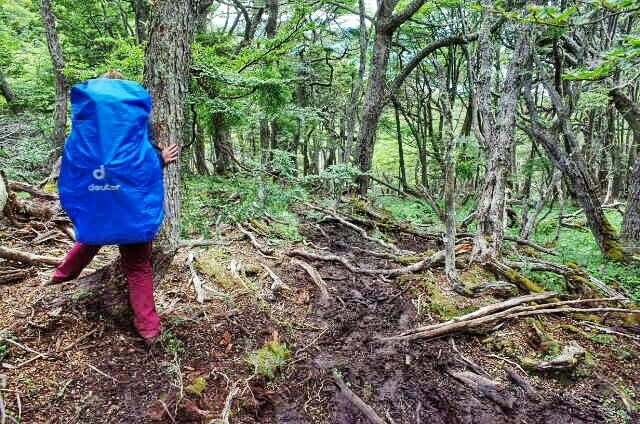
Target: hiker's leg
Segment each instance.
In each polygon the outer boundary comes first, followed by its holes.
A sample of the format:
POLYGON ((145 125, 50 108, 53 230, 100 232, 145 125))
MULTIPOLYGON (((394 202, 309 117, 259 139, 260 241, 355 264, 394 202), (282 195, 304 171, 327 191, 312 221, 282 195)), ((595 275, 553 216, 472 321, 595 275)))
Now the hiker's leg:
POLYGON ((101 248, 101 246, 95 245, 88 245, 78 242, 77 242, 62 262, 56 269, 51 279, 50 283, 61 283, 75 279, 81 272, 91 261, 101 248))
POLYGON ((127 277, 128 282, 130 303, 134 314, 134 325, 140 335, 144 338, 150 338, 159 335, 160 331, 160 319, 156 311, 153 294, 152 264, 151 257, 151 242, 146 243, 123 245, 119 246, 121 255, 123 268, 127 277))

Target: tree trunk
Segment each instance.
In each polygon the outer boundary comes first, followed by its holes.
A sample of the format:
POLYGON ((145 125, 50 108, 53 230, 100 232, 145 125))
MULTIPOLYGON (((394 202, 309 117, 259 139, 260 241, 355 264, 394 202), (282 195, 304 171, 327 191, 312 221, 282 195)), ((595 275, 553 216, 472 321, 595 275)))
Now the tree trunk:
POLYGON ((531 94, 531 81, 527 81, 527 88, 525 92, 525 98, 531 119, 532 127, 519 126, 541 144, 554 164, 571 182, 578 202, 585 212, 588 224, 600 249, 605 257, 616 260, 625 259, 616 231, 604 214, 598 195, 598 188, 588 173, 584 160, 578 149, 574 134, 564 106, 561 102, 560 96, 545 79, 543 83, 554 105, 559 122, 555 127, 561 129, 567 143, 572 150, 568 155, 556 140, 557 134, 544 126, 540 123, 531 94))
POLYGON ((136 33, 136 37, 139 44, 141 44, 147 40, 147 30, 149 15, 149 7, 148 0, 134 0, 133 3, 135 13, 136 33))
POLYGON ((402 138, 400 116, 399 111, 399 107, 396 100, 394 103, 395 120, 396 128, 396 132, 398 147, 399 165, 399 174, 401 186, 403 191, 407 191, 408 185, 405 166, 404 155, 403 143, 402 138))
POLYGON ((15 95, 8 82, 5 75, 0 71, 0 93, 5 99, 10 109, 14 113, 18 113, 22 110, 16 103, 15 95))
POLYGON ((48 48, 51 58, 55 80, 55 96, 54 127, 52 140, 54 145, 55 151, 54 156, 57 157, 61 155, 65 143, 67 126, 67 112, 69 92, 69 86, 64 73, 65 61, 56 28, 55 17, 52 12, 50 0, 40 0, 40 10, 45 30, 48 48))
POLYGON ((529 38, 530 30, 528 26, 520 25, 520 35, 501 87, 501 95, 496 119, 492 103, 492 75, 496 52, 491 35, 491 23, 486 16, 479 37, 479 48, 480 66, 477 84, 478 88, 477 97, 478 110, 481 117, 485 149, 489 158, 477 210, 477 222, 478 228, 474 243, 474 255, 484 261, 500 255, 504 232, 505 198, 506 180, 508 176, 511 148, 513 141, 517 103, 522 83, 522 74, 530 57, 529 38))
POLYGON ((366 17, 364 0, 358 0, 360 29, 359 40, 360 53, 359 56, 359 66, 358 73, 353 82, 353 87, 347 112, 346 142, 343 151, 342 163, 349 163, 351 159, 352 145, 355 138, 355 127, 358 109, 366 68, 366 62, 368 47, 368 36, 366 24, 366 17))
MULTIPOLYGON (((623 220, 621 234, 623 244, 633 252, 640 252, 640 158, 636 158, 630 177, 628 178, 629 184, 627 202, 627 208, 623 220)), ((610 94, 617 109, 632 129, 635 140, 640 140, 640 106, 630 100, 620 88, 612 89, 610 94)))
POLYGON ((214 142, 214 146, 216 158, 215 165, 215 172, 220 175, 225 173, 229 168, 233 166, 233 160, 234 156, 233 147, 230 141, 230 135, 228 129, 225 125, 224 118, 224 114, 220 112, 216 112, 213 116, 212 122, 214 142))
MULTIPOLYGON (((357 142, 356 162, 362 173, 366 173, 370 171, 372 163, 377 127, 379 119, 385 104, 386 98, 385 92, 386 78, 390 49, 392 41, 392 34, 387 33, 376 28, 376 35, 370 73, 367 85, 360 129, 357 142)), ((359 191, 362 196, 366 196, 368 191, 369 183, 369 178, 365 175, 358 176, 359 191)))
MULTIPOLYGON (((182 146, 186 96, 189 88, 189 78, 191 59, 191 46, 196 26, 197 0, 187 0, 176 2, 168 0, 156 0, 152 6, 152 14, 151 29, 149 33, 149 42, 145 55, 144 84, 151 95, 153 102, 152 118, 154 125, 156 140, 161 147, 175 144, 182 146)), ((167 166, 165 170, 165 220, 154 245, 154 277, 162 277, 169 266, 179 246, 180 234, 180 185, 179 160, 167 166)))

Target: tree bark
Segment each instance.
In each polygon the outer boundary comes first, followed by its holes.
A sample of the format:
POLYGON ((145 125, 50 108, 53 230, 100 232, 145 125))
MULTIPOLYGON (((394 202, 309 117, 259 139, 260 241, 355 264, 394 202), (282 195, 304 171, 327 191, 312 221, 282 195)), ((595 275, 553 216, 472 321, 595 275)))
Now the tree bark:
MULTIPOLYGON (((623 218, 621 236, 624 246, 634 252, 640 251, 640 158, 635 158, 635 163, 633 166, 630 177, 628 178, 629 184, 627 202, 627 208, 623 218)), ((632 129, 635 141, 640 139, 640 105, 632 102, 626 94, 618 87, 610 91, 611 96, 617 109, 632 129)))
POLYGON ((50 0, 40 0, 40 10, 52 63, 55 80, 55 97, 54 126, 52 140, 54 145, 56 157, 61 155, 65 143, 67 128, 67 114, 69 91, 69 85, 64 74, 65 62, 63 53, 56 28, 55 17, 52 12, 50 0))
POLYGON ((5 75, 0 71, 0 93, 5 99, 10 109, 14 113, 19 113, 21 108, 16 104, 16 100, 15 95, 8 82, 5 75))
MULTIPOLYGON (((479 57, 478 90, 476 94, 479 114, 482 118, 482 135, 484 139, 484 148, 487 153, 488 161, 481 194, 478 202, 477 217, 478 228, 474 243, 474 255, 484 261, 499 256, 502 245, 504 232, 505 198, 506 179, 509 175, 510 154, 513 143, 515 121, 518 99, 522 82, 522 75, 530 56, 530 29, 528 25, 519 25, 520 35, 500 90, 501 94, 498 107, 497 118, 493 109, 492 100, 492 91, 494 84, 492 76, 496 52, 491 35, 491 23, 486 16, 480 31, 478 53, 479 57)), ((490 6, 483 3, 486 9, 490 6)))
POLYGON ((353 82, 353 87, 347 112, 346 142, 343 151, 342 162, 346 163, 350 162, 351 158, 353 143, 355 136, 355 127, 358 109, 358 105, 360 100, 366 68, 366 62, 368 47, 368 34, 366 24, 365 5, 363 0, 358 0, 359 9, 359 21, 360 25, 359 44, 360 49, 359 60, 359 66, 358 73, 353 82))
POLYGON ((543 75, 543 83, 551 99, 558 118, 553 131, 540 123, 531 92, 532 88, 530 79, 526 83, 527 87, 524 91, 527 106, 531 120, 531 127, 518 126, 541 144, 554 164, 571 182, 578 202, 585 212, 588 224, 604 256, 611 259, 618 260, 625 260, 625 255, 618 240, 618 236, 614 228, 609 222, 604 213, 599 199, 597 187, 588 173, 585 162, 580 152, 577 148, 577 144, 566 109, 559 95, 546 79, 543 75), (555 129, 560 129, 564 135, 566 143, 572 148, 568 154, 556 140, 557 136, 555 129))
POLYGON ((147 27, 149 23, 149 7, 148 0, 134 0, 133 3, 135 13, 136 33, 136 37, 139 44, 141 44, 147 40, 147 27))
MULTIPOLYGON (((191 61, 191 47, 196 26, 197 0, 185 0, 177 2, 166 0, 156 0, 152 6, 151 29, 149 33, 149 42, 145 55, 144 84, 151 95, 154 107, 152 113, 156 139, 160 147, 176 144, 181 147, 183 140, 183 129, 185 114, 185 101, 189 86, 189 76, 191 61)), ((167 166, 165 170, 165 220, 154 245, 154 276, 161 278, 170 264, 179 246, 180 234, 180 185, 179 160, 167 166)))
POLYGON ((230 135, 228 129, 225 125, 225 118, 223 112, 214 112, 212 120, 215 155, 216 155, 215 168, 215 172, 218 174, 224 174, 227 170, 233 166, 234 152, 230 140, 230 135))

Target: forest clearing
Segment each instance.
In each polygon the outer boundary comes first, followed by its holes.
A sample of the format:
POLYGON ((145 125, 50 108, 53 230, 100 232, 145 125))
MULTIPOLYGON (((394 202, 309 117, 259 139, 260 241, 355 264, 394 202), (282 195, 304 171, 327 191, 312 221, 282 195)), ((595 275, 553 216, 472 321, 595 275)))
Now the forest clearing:
POLYGON ((640 423, 640 181, 639 3, 635 1, 372 1, 139 0, 0 0, 0 423, 640 423))

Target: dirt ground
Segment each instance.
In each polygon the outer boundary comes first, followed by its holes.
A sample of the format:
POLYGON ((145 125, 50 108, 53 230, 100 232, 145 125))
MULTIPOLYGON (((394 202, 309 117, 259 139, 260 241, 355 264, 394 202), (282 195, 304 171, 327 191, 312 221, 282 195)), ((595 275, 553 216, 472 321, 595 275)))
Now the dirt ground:
MULTIPOLYGON (((25 423, 197 423, 220 422, 229 393, 230 423, 368 423, 368 419, 338 389, 331 374, 336 370, 353 391, 389 423, 640 423, 635 407, 640 379, 638 336, 603 335, 571 318, 546 316, 543 323, 548 332, 563 343, 573 340, 588 351, 586 362, 572 373, 542 374, 520 370, 521 359, 539 356, 535 332, 529 320, 513 321, 499 327, 443 339, 397 343, 380 343, 376 337, 396 334, 419 324, 433 323, 496 299, 463 297, 450 290, 439 268, 391 280, 352 272, 335 262, 310 261, 328 285, 329 301, 320 303, 318 288, 306 272, 287 256, 265 257, 235 231, 228 230, 218 244, 204 248, 182 249, 156 292, 156 302, 163 321, 164 334, 161 346, 148 353, 132 329, 128 308, 105 308, 96 293, 73 292, 73 283, 44 288, 39 285, 51 272, 47 266, 32 267, 28 279, 0 286, 0 334, 14 342, 0 342, 6 348, 0 372, 9 378, 2 392, 8 414, 25 423), (450 375, 466 368, 463 357, 477 364, 499 383, 501 397, 514 399, 512 408, 501 406, 450 375), (257 374, 247 358, 270 341, 286 346, 290 353, 272 377, 257 374), (195 256, 195 272, 212 289, 205 303, 197 302, 187 258, 191 251, 195 256), (538 396, 527 395, 506 377, 504 366, 514 369, 536 389, 538 396), (259 263, 269 265, 288 287, 271 292, 271 278, 259 263), (58 307, 48 307, 62 293, 70 293, 58 307)), ((399 265, 373 254, 377 246, 336 222, 305 220, 300 228, 305 240, 298 246, 348 257, 361 266, 384 268, 399 265)), ((32 246, 28 238, 4 222, 0 224, 0 244, 61 257, 68 245, 53 238, 32 246)), ((436 248, 433 240, 393 233, 398 246, 420 252, 436 248)), ((92 267, 109 262, 116 252, 105 248, 92 267)), ((280 243, 275 251, 285 251, 294 246, 280 243)), ((19 265, 0 262, 0 268, 19 265)), ((606 317, 603 325, 617 325, 606 317)), ((262 243, 268 242, 256 229, 262 243)))

